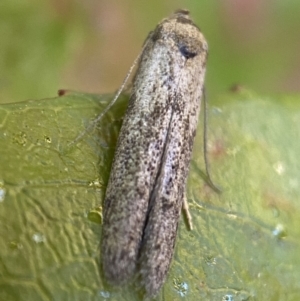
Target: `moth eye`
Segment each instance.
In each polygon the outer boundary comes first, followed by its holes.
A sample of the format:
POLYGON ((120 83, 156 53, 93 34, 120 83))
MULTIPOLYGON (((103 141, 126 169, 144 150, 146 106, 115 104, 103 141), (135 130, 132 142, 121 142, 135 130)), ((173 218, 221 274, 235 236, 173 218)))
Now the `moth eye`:
POLYGON ((179 50, 183 56, 187 59, 195 57, 198 54, 195 52, 191 51, 186 47, 188 46, 182 45, 180 47, 179 45, 179 50))

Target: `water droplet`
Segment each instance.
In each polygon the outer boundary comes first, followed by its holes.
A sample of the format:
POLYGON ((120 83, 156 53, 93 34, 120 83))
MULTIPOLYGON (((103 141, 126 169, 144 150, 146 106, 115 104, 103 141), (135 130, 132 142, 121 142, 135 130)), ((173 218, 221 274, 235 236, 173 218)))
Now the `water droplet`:
POLYGON ((281 175, 285 172, 285 168, 282 162, 278 161, 280 162, 275 163, 273 166, 273 167, 277 174, 281 175))
POLYGON ((90 220, 90 221, 98 224, 102 224, 102 207, 99 206, 99 207, 94 208, 89 211, 87 215, 88 220, 90 220))
POLYGON ((282 224, 278 224, 272 232, 273 236, 279 239, 283 238, 287 236, 287 232, 285 228, 282 224))
POLYGON ((99 291, 99 293, 98 294, 102 297, 106 299, 110 298, 110 293, 107 291, 99 291))
POLYGON ((183 297, 187 294, 188 290, 188 284, 185 282, 183 282, 178 279, 174 278, 173 281, 174 287, 179 295, 182 297, 183 297))
POLYGON ((227 217, 230 219, 234 220, 238 218, 239 217, 235 214, 229 213, 227 213, 227 217))
POLYGON ((234 301, 234 299, 232 295, 228 294, 224 295, 226 296, 223 296, 222 301, 234 301))
POLYGON ((0 203, 4 201, 6 193, 6 190, 0 186, 0 203))
POLYGON ((33 234, 32 238, 34 242, 38 243, 37 244, 46 242, 46 239, 44 235, 40 233, 37 233, 33 234))
POLYGON ((98 188, 102 188, 103 186, 100 180, 98 179, 100 178, 96 178, 95 180, 89 182, 88 185, 90 187, 98 188))
POLYGON ((51 137, 45 135, 44 138, 45 142, 51 144, 52 142, 52 141, 51 137))

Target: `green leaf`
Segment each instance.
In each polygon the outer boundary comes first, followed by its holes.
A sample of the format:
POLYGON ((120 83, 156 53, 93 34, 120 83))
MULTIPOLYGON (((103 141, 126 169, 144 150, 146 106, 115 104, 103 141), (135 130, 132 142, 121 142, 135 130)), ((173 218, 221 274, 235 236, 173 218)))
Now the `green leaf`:
MULTIPOLYGON (((295 97, 277 99, 263 98, 246 91, 221 96, 209 112, 209 154, 212 178, 224 190, 219 196, 205 182, 202 146, 203 125, 200 120, 189 177, 188 194, 194 229, 190 232, 182 220, 180 224, 174 260, 166 282, 157 300, 214 300, 297 300, 300 295, 300 265, 299 238, 300 233, 299 198, 300 108, 299 98, 295 97)), ((94 128, 87 131, 81 140, 71 143, 87 129, 90 123, 105 107, 111 99, 110 95, 99 96, 71 92, 62 97, 4 105, 0 107, 0 300, 12 301, 45 300, 141 300, 134 285, 120 288, 109 287, 103 282, 100 269, 101 207, 119 130, 128 100, 126 96, 122 97, 94 128)))

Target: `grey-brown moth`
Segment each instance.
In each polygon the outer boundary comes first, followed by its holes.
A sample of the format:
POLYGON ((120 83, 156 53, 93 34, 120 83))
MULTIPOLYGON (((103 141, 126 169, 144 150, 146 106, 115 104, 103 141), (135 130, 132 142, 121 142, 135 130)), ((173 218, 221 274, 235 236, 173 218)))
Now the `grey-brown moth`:
POLYGON ((162 20, 148 37, 143 48, 133 82, 129 104, 124 118, 119 137, 104 202, 103 221, 103 232, 101 250, 104 276, 108 282, 114 285, 125 284, 134 275, 138 275, 146 296, 151 297, 157 294, 164 282, 173 256, 178 223, 184 200, 187 179, 202 97, 208 50, 208 45, 202 33, 190 18, 188 10, 179 10, 167 19, 162 20))

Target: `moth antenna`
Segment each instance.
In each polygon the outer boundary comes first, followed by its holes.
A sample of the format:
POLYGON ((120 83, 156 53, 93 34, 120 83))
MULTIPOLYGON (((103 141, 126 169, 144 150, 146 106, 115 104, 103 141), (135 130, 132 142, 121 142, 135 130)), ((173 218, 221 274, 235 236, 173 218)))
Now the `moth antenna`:
POLYGON ((203 120, 204 124, 203 143, 204 158, 205 166, 206 171, 207 179, 206 179, 208 183, 215 192, 220 193, 222 192, 222 189, 216 185, 214 183, 211 178, 210 172, 209 161, 207 155, 207 119, 208 121, 207 115, 208 111, 207 104, 207 100, 206 95, 205 88, 203 88, 203 94, 204 112, 204 116, 203 120))
POLYGON ((88 126, 84 131, 75 138, 72 142, 68 144, 68 148, 70 148, 84 137, 84 135, 94 127, 110 109, 114 104, 119 97, 123 90, 133 70, 137 64, 144 50, 148 43, 146 42, 143 47, 139 54, 135 59, 128 72, 120 87, 117 91, 113 99, 107 106, 88 126))

